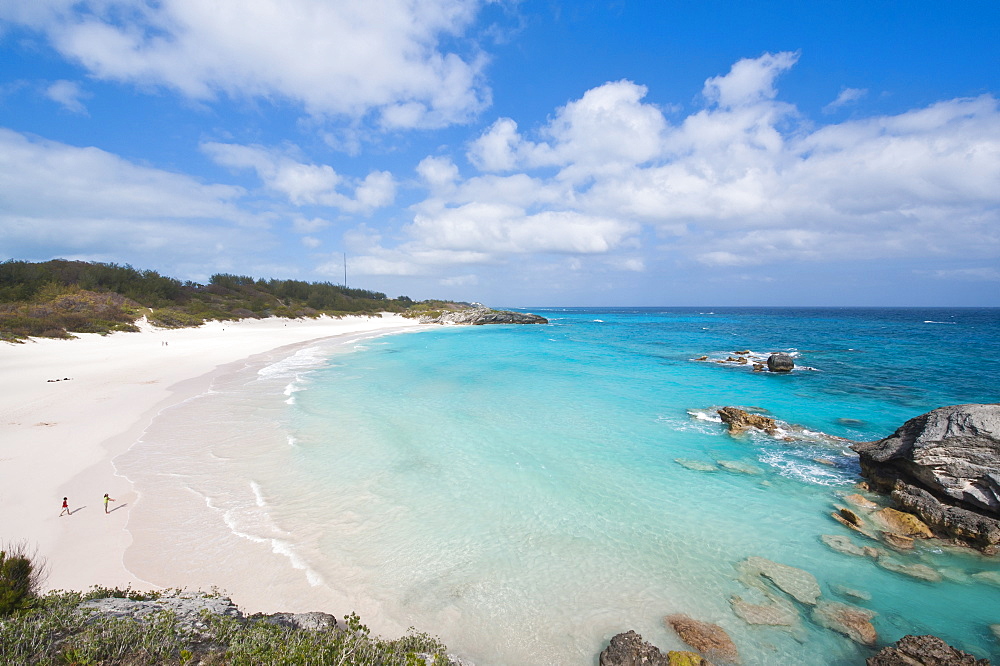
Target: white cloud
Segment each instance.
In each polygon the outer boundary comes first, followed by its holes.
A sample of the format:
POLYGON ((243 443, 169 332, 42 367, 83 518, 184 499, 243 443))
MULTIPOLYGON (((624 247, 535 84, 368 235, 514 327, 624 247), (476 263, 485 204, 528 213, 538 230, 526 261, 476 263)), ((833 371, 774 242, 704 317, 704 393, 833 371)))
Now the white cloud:
POLYGON ((238 204, 245 191, 238 187, 205 184, 187 176, 135 164, 96 148, 78 147, 26 136, 0 127, 0 190, 4 199, 0 212, 0 256, 46 259, 59 256, 121 261, 122 256, 165 271, 173 270, 190 275, 193 266, 209 264, 223 271, 238 257, 266 247, 271 241, 266 218, 246 212, 238 204))
POLYGON ((465 37, 480 3, 476 0, 339 0, 333 3, 326 0, 164 0, 155 3, 142 0, 36 0, 0 3, 0 18, 42 31, 59 52, 83 65, 95 78, 171 88, 193 99, 210 100, 221 94, 237 98, 283 98, 303 106, 307 112, 318 116, 341 115, 359 119, 373 110, 387 127, 434 127, 465 121, 489 104, 490 92, 483 82, 484 57, 469 43, 467 56, 441 49, 441 41, 465 37))
POLYGON ((646 88, 626 81, 609 82, 564 105, 528 139, 513 119, 500 118, 468 145, 467 157, 482 173, 463 180, 447 158, 427 158, 418 170, 430 187, 430 195, 416 206, 407 239, 395 249, 412 260, 419 251, 443 250, 481 253, 486 261, 501 261, 512 255, 554 253, 606 255, 621 270, 641 270, 654 256, 650 247, 636 253, 644 226, 668 239, 664 247, 683 265, 726 267, 907 257, 983 259, 1000 256, 1000 106, 993 96, 949 100, 903 113, 814 127, 795 107, 777 99, 776 78, 795 64, 798 54, 778 53, 736 63, 728 74, 707 79, 703 90, 707 104, 672 126, 658 107, 643 101, 646 88))
POLYGON ((866 89, 848 88, 844 88, 835 100, 826 105, 823 109, 823 113, 832 113, 842 107, 851 104, 860 99, 866 96, 868 91, 866 89))
POLYGON ((304 236, 301 240, 302 244, 307 247, 313 249, 319 247, 322 243, 322 241, 314 237, 308 236, 304 236))
POLYGON ((47 87, 45 93, 48 98, 58 103, 70 112, 83 115, 87 115, 87 110, 82 101, 91 96, 82 89, 78 83, 66 80, 60 80, 53 83, 47 87))
POLYGON ((930 275, 937 278, 951 280, 974 281, 982 281, 989 282, 1000 281, 1000 270, 992 267, 974 267, 976 268, 952 269, 946 269, 930 271, 930 275))
POLYGON ((395 181, 389 172, 373 171, 361 182, 348 181, 327 165, 306 164, 298 161, 287 151, 268 149, 261 146, 249 146, 211 142, 202 143, 202 150, 220 165, 238 169, 253 169, 267 188, 285 195, 291 203, 297 206, 308 205, 319 205, 337 208, 350 213, 369 213, 378 208, 391 204, 395 197, 395 181), (341 186, 354 189, 353 196, 340 192, 341 186))

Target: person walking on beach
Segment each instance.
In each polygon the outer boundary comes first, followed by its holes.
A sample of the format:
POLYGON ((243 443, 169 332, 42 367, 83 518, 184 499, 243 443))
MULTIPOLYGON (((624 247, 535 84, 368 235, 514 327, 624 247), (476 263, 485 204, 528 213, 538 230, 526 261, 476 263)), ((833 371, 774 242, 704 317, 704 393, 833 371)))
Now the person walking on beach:
POLYGON ((64 496, 62 506, 62 510, 59 515, 60 518, 64 513, 67 515, 72 515, 68 505, 68 498, 64 496))
POLYGON ((116 501, 115 499, 109 497, 109 494, 106 493, 103 498, 105 511, 106 514, 110 513, 108 509, 108 503, 116 501))

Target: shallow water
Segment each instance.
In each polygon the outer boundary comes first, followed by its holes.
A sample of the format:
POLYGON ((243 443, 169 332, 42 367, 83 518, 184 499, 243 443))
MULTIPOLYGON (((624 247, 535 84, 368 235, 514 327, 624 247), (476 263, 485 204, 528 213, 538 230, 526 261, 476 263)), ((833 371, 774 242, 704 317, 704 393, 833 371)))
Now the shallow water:
POLYGON ((662 618, 677 611, 724 626, 748 664, 857 664, 871 652, 805 618, 796 630, 747 626, 729 607, 732 594, 759 601, 739 580, 734 565, 752 554, 804 569, 818 577, 825 598, 874 609, 881 642, 930 631, 979 656, 1000 656, 988 625, 1000 622, 1000 588, 968 576, 984 570, 1000 571, 1000 561, 925 544, 899 561, 929 564, 949 574, 945 582, 927 583, 829 549, 819 535, 848 533, 828 515, 858 479, 856 459, 838 438, 873 439, 887 435, 907 419, 944 404, 998 401, 1000 310, 688 309, 535 309, 551 320, 548 326, 457 327, 369 339, 350 345, 328 341, 233 368, 215 382, 212 392, 162 413, 139 443, 115 462, 143 493, 129 524, 136 540, 125 563, 156 583, 145 563, 165 539, 178 554, 207 546, 214 559, 174 560, 193 579, 236 585, 250 575, 281 597, 335 604, 334 614, 357 609, 378 630, 401 630, 411 625, 441 636, 451 648, 481 664, 592 664, 611 635, 632 628, 663 649, 684 649, 662 618), (768 436, 730 437, 713 410, 724 405, 743 406, 806 430, 805 440, 790 443, 768 436), (788 376, 752 372, 748 366, 692 361, 701 355, 720 360, 741 350, 793 353, 798 367, 788 376), (842 597, 838 585, 871 593, 870 602, 842 597), (182 509, 157 513, 156 505, 182 509))

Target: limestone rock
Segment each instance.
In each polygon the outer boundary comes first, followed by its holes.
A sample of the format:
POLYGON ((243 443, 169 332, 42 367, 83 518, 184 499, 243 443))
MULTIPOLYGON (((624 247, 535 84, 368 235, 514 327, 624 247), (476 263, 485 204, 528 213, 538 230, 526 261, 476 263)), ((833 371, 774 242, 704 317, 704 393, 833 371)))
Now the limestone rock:
POLYGON ((736 461, 718 460, 717 462, 720 467, 729 471, 739 473, 751 475, 759 475, 763 473, 761 469, 749 464, 736 461))
POLYGON ((838 552, 859 557, 871 557, 876 558, 880 555, 878 550, 869 546, 857 546, 849 537, 842 535, 821 535, 821 539, 825 545, 838 552))
POLYGON ((675 462, 684 467, 696 471, 703 471, 708 472, 717 471, 718 469, 715 465, 707 462, 697 460, 685 459, 675 459, 675 462))
POLYGON ((444 312, 436 317, 420 317, 420 323, 456 324, 465 325, 508 324, 547 324, 548 320, 538 315, 506 311, 493 310, 485 307, 477 307, 461 310, 444 312))
POLYGON ((971 575, 972 578, 979 582, 983 582, 997 586, 1000 586, 1000 572, 994 571, 983 571, 971 575))
POLYGON ((305 613, 277 613, 269 615, 254 616, 250 619, 259 618, 264 622, 293 629, 299 629, 315 631, 329 631, 347 627, 338 622, 337 618, 327 613, 319 612, 309 612, 305 613))
POLYGON ((861 600, 870 601, 872 596, 869 592, 853 589, 840 584, 835 584, 830 587, 835 593, 844 597, 849 597, 861 600))
POLYGON ((873 519, 880 523, 886 530, 891 533, 914 538, 931 538, 933 534, 929 527, 913 514, 903 512, 890 508, 884 508, 872 514, 873 519))
POLYGON ((899 492, 911 500, 909 508, 934 529, 987 550, 1000 547, 1000 404, 967 404, 939 408, 907 421, 890 436, 878 441, 856 443, 852 447, 859 455, 863 475, 883 492, 899 492))
POLYGON ((667 651, 667 657, 669 666, 713 666, 712 663, 697 653, 685 651, 667 651))
POLYGON ((751 414, 735 407, 724 407, 717 411, 723 422, 728 424, 730 434, 737 434, 749 428, 755 428, 772 435, 776 434, 777 430, 777 425, 774 419, 756 414, 751 414))
POLYGON ((748 573, 767 578, 775 584, 781 590, 801 603, 809 605, 815 605, 821 593, 819 585, 815 577, 809 572, 786 565, 780 564, 757 556, 753 556, 741 563, 741 567, 748 573))
POLYGON ((874 502, 857 493, 845 496, 844 500, 857 507, 864 509, 877 509, 878 505, 874 502))
POLYGON ((914 547, 914 538, 903 536, 890 532, 885 532, 883 531, 878 533, 881 540, 894 549, 900 551, 912 550, 914 547))
POLYGON ((812 617, 817 624, 838 632, 861 644, 871 646, 877 641, 877 633, 871 621, 875 614, 870 610, 837 602, 820 601, 812 611, 812 617))
POLYGON ((1000 640, 1000 623, 990 625, 990 629, 999 642, 1000 640))
POLYGON ((910 564, 904 563, 888 558, 880 558, 877 563, 885 569, 930 582, 939 582, 944 579, 941 574, 932 568, 926 565, 918 563, 910 564))
POLYGON ((786 373, 792 371, 794 367, 794 361, 792 357, 786 354, 776 353, 770 355, 767 360, 767 366, 769 371, 774 372, 781 372, 786 373))
POLYGON ((989 666, 990 662, 986 659, 978 659, 974 656, 952 647, 939 638, 930 635, 920 636, 907 635, 891 646, 884 647, 875 655, 866 660, 867 666, 989 666))
POLYGON ((799 623, 800 616, 795 607, 789 603, 751 604, 735 594, 730 600, 734 613, 749 624, 756 625, 787 626, 793 626, 799 623))
POLYGON ((148 600, 136 600, 125 598, 105 598, 86 601, 79 605, 80 610, 93 613, 98 616, 131 619, 138 622, 146 622, 156 612, 169 611, 176 615, 179 625, 185 629, 196 633, 208 629, 202 615, 204 611, 214 615, 228 616, 243 620, 244 616, 237 606, 228 598, 219 596, 207 596, 195 593, 181 593, 148 600))
POLYGON ((669 658, 656 647, 643 640, 641 636, 633 630, 615 635, 608 646, 601 654, 599 660, 600 666, 670 666, 669 658))
POLYGON ((674 614, 664 618, 665 622, 677 633, 681 640, 709 658, 732 663, 740 663, 740 658, 736 646, 725 630, 714 624, 696 620, 684 614, 674 614))

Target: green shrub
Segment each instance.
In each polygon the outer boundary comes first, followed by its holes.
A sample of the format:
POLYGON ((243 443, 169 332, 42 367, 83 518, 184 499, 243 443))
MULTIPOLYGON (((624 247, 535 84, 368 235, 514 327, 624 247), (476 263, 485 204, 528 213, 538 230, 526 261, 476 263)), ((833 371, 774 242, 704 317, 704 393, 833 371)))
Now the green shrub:
POLYGON ((5 545, 0 551, 0 617, 29 609, 36 596, 45 577, 45 564, 39 560, 34 552, 29 553, 26 543, 22 541, 5 545))

